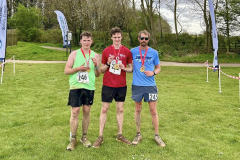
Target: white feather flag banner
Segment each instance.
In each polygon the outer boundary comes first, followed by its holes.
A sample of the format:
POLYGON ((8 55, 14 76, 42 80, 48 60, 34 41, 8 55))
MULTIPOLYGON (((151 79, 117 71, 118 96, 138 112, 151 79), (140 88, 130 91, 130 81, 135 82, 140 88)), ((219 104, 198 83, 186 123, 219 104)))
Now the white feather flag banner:
POLYGON ((212 0, 208 0, 210 13, 211 18, 212 22, 212 33, 213 45, 214 57, 213 62, 213 66, 214 68, 218 68, 218 53, 217 55, 218 49, 218 41, 217 30, 215 20, 214 8, 212 0))

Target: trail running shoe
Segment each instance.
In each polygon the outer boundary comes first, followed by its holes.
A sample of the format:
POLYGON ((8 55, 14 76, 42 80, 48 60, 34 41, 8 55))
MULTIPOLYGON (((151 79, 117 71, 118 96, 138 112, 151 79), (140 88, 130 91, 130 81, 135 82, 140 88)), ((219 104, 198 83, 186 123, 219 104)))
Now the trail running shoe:
POLYGON ((155 136, 154 139, 160 148, 161 147, 165 147, 166 145, 165 144, 160 137, 161 136, 155 136))
POLYGON ((68 146, 67 145, 67 150, 72 151, 74 150, 77 143, 77 142, 76 138, 71 138, 71 140, 68 146))
POLYGON ((91 143, 88 139, 86 135, 82 136, 82 138, 80 140, 81 143, 86 147, 91 147, 91 143))
POLYGON ((99 148, 100 146, 104 141, 103 142, 103 137, 99 137, 95 142, 94 141, 93 148, 99 148))
POLYGON ((116 140, 124 143, 128 145, 132 144, 130 143, 132 142, 128 140, 122 135, 119 136, 118 134, 116 140))
POLYGON ((132 142, 133 145, 137 145, 139 142, 140 144, 140 142, 142 139, 142 135, 140 134, 136 134, 136 135, 133 141, 132 142))

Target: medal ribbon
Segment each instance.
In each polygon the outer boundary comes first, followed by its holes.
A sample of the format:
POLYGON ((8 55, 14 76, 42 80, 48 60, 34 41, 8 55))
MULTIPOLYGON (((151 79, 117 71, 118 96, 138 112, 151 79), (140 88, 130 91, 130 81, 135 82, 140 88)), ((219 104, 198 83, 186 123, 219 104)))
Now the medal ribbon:
POLYGON ((119 60, 119 54, 120 54, 121 45, 120 48, 119 47, 118 54, 116 54, 116 51, 115 51, 114 45, 111 46, 113 47, 114 54, 116 58, 115 58, 116 59, 116 64, 118 64, 118 60, 119 60), (117 55, 117 57, 116 56, 117 55), (118 57, 118 58, 117 58, 118 57))
POLYGON ((84 57, 87 64, 87 67, 89 67, 89 62, 91 51, 90 49, 89 52, 89 58, 87 62, 87 60, 84 52, 82 48, 81 47, 81 51, 84 57))
POLYGON ((142 55, 141 48, 139 47, 140 56, 142 64, 142 68, 144 65, 144 64, 147 53, 149 47, 148 46, 145 52, 144 57, 143 59, 142 55))

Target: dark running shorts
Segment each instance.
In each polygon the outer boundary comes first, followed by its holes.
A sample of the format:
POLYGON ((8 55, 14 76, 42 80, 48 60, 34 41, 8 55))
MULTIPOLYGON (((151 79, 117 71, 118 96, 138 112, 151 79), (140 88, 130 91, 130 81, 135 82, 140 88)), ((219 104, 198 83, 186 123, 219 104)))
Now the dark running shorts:
POLYGON ((140 102, 143 98, 144 96, 144 101, 146 102, 153 101, 157 101, 158 97, 158 91, 157 86, 140 86, 132 85, 132 99, 136 102, 140 102))
POLYGON ((70 105, 72 107, 79 107, 83 105, 91 105, 93 104, 94 94, 94 90, 80 89, 74 89, 69 91, 69 96, 68 105, 70 105))
POLYGON ((116 102, 124 102, 125 100, 127 90, 127 86, 123 87, 116 88, 110 87, 103 85, 102 90, 102 102, 109 102, 111 103, 113 99, 114 98, 116 102))

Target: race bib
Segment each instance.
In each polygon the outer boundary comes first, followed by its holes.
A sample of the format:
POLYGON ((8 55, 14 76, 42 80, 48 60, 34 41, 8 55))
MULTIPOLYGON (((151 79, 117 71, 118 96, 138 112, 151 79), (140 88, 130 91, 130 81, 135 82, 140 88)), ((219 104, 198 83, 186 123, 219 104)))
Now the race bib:
POLYGON ((121 74, 121 70, 119 66, 120 63, 121 65, 122 61, 118 61, 118 63, 116 63, 116 60, 113 60, 110 65, 109 72, 110 72, 114 74, 120 75, 121 74))
POLYGON ((149 93, 149 100, 151 100, 156 101, 158 99, 158 95, 156 94, 149 93))
POLYGON ((77 74, 77 81, 80 83, 89 83, 89 79, 88 72, 80 72, 80 70, 77 74))

